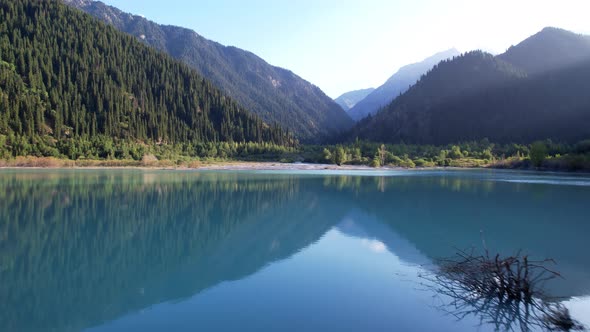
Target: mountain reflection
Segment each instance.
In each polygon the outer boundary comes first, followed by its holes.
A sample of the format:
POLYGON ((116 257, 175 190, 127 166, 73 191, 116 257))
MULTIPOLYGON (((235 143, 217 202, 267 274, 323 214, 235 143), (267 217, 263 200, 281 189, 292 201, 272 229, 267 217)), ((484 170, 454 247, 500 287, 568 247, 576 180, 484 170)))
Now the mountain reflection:
POLYGON ((113 319, 125 313, 165 301, 187 297, 223 281, 243 278, 271 262, 288 257, 317 240, 341 218, 337 208, 340 204, 328 196, 322 195, 322 181, 301 181, 289 176, 277 178, 247 177, 216 173, 194 173, 154 174, 138 172, 107 173, 79 172, 74 175, 60 174, 20 174, 0 177, 2 207, 0 211, 0 279, 0 325, 12 331, 48 330, 77 330, 113 319))
POLYGON ((357 176, 274 175, 219 172, 102 171, 19 171, 0 173, 0 246, 0 325, 10 331, 34 331, 41 330, 74 331, 97 325, 159 303, 191 297, 224 281, 243 279, 273 262, 287 258, 304 249, 335 227, 348 235, 371 239, 410 264, 421 264, 450 254, 455 248, 479 244, 480 231, 484 230, 487 243, 501 252, 513 252, 520 249, 539 256, 554 258, 567 281, 552 285, 557 295, 567 297, 589 294, 589 258, 579 250, 590 231, 583 209, 585 188, 552 186, 550 191, 539 185, 506 183, 448 176, 361 177, 357 176))
MULTIPOLYGON (((558 264, 557 268, 566 280, 556 280, 548 285, 556 296, 566 297, 590 294, 590 258, 584 249, 590 229, 590 225, 587 221, 588 211, 587 205, 588 187, 561 185, 546 185, 534 183, 511 183, 495 180, 493 176, 488 181, 474 176, 459 178, 451 172, 448 176, 434 175, 391 177, 364 177, 360 185, 347 188, 346 197, 358 209, 387 226, 399 236, 412 243, 418 251, 431 260, 454 255, 457 248, 482 247, 482 235, 490 249, 503 255, 511 255, 521 250, 538 259, 553 258, 558 264)), ((360 224, 367 223, 370 218, 358 218, 360 224)))

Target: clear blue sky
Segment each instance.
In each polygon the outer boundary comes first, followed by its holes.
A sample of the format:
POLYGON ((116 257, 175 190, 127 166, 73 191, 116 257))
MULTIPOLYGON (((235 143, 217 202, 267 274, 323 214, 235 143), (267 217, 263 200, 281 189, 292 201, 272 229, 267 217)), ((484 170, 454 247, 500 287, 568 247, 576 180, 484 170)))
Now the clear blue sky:
POLYGON ((453 47, 463 52, 475 49, 482 49, 498 53, 547 26, 554 26, 590 35, 590 0, 405 0, 155 0, 103 0, 108 4, 163 24, 171 24, 190 28, 207 38, 254 52, 271 64, 287 68, 323 89, 332 98, 346 91, 379 86, 402 65, 419 61, 432 54, 453 47))

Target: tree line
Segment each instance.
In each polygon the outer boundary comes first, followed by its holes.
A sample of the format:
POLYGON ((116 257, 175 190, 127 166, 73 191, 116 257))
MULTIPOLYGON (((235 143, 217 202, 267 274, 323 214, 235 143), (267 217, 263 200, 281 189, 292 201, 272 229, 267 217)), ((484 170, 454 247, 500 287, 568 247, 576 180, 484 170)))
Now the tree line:
POLYGON ((385 144, 357 139, 354 143, 323 146, 306 146, 302 148, 303 154, 308 161, 330 163, 341 165, 345 164, 354 165, 366 165, 374 167, 381 167, 385 166, 410 168, 419 167, 472 167, 489 166, 501 168, 535 168, 581 170, 590 170, 590 140, 586 140, 573 144, 554 142, 552 140, 536 141, 530 144, 520 144, 516 143, 502 144, 493 143, 486 139, 475 141, 444 145, 390 144, 385 144))

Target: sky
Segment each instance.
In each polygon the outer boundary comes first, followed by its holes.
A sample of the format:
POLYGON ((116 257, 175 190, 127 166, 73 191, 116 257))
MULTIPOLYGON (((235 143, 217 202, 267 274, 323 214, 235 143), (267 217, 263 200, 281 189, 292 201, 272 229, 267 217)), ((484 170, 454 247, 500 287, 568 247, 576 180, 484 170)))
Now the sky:
POLYGON ((145 0, 103 0, 103 2, 134 14, 141 15, 157 23, 175 25, 190 28, 206 38, 253 52, 271 64, 288 69, 319 87, 332 98, 349 91, 380 86, 403 65, 418 62, 435 53, 454 47, 463 52, 480 49, 494 53, 500 53, 547 26, 559 27, 579 33, 590 34, 590 0, 382 0, 145 0))

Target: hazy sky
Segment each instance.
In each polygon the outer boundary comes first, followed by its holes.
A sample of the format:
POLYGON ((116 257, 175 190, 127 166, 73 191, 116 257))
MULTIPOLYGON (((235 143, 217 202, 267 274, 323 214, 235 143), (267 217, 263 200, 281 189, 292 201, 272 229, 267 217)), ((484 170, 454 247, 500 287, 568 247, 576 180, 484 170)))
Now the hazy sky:
POLYGON ((139 14, 159 23, 177 25, 190 28, 207 38, 254 52, 271 64, 289 69, 318 86, 332 98, 351 90, 379 86, 401 66, 418 61, 439 51, 455 47, 462 52, 477 49, 499 53, 547 26, 554 26, 590 35, 590 0, 330 0, 103 0, 107 3, 128 12, 139 14))

